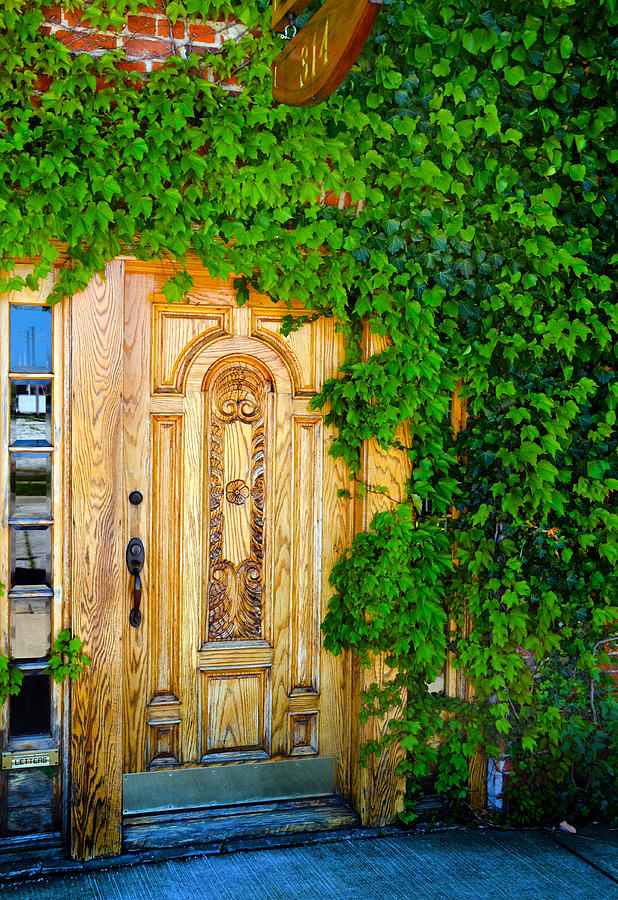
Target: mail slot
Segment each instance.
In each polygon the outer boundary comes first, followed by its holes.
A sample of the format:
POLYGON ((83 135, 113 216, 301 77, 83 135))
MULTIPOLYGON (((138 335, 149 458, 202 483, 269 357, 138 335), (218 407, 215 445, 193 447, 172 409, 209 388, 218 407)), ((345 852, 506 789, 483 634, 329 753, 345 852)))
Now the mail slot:
POLYGON ((54 766, 58 764, 59 753, 58 749, 40 751, 28 751, 6 752, 2 753, 2 770, 11 770, 27 768, 34 768, 54 766))

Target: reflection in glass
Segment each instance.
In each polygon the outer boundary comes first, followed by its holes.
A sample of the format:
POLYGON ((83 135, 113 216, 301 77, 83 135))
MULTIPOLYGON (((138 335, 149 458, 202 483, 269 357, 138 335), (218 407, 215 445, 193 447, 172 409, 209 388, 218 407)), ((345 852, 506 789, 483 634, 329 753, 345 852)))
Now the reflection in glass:
POLYGON ((434 682, 427 685, 427 689, 429 693, 440 694, 444 694, 445 690, 445 672, 443 668, 442 670, 437 676, 434 682))
POLYGON ((51 454, 13 453, 10 456, 10 516, 19 516, 37 519, 51 516, 51 454))
POLYGON ((46 526, 10 526, 10 544, 11 570, 10 585, 12 589, 23 590, 29 590, 45 588, 52 589, 51 570, 51 547, 52 529, 50 524, 46 526))
POLYGON ((10 441, 13 446, 47 446, 52 444, 51 392, 51 381, 17 380, 12 380, 10 387, 10 441))
POLYGON ((10 697, 9 716, 9 730, 10 736, 20 736, 34 734, 49 734, 51 725, 50 706, 51 706, 50 677, 39 672, 25 673, 19 694, 10 697))
POLYGON ((17 305, 10 305, 10 370, 14 372, 52 372, 52 310, 48 307, 41 307, 17 305))
POLYGON ((12 597, 10 601, 10 654, 13 659, 39 659, 46 656, 51 647, 51 596, 35 598, 12 597))

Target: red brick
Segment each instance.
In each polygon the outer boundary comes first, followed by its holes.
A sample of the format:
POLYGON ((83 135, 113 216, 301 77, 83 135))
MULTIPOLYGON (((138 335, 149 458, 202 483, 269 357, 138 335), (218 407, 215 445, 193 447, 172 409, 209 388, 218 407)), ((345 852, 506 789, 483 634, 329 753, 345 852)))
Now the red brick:
MULTIPOLYGON (((175 39, 184 39, 186 36, 186 22, 183 20, 179 20, 172 25, 173 35, 175 39)), ((160 36, 169 38, 170 34, 170 24, 169 20, 161 18, 157 20, 157 34, 160 36)))
POLYGON ((166 62, 157 60, 153 60, 150 65, 150 71, 156 71, 163 68, 166 62))
POLYGON ((39 92, 47 92, 51 85, 52 79, 48 76, 40 76, 34 84, 34 89, 39 92))
POLYGON ((197 55, 205 55, 209 53, 213 53, 218 52, 217 48, 211 46, 200 44, 191 44, 191 51, 197 55))
POLYGON ((110 88, 114 88, 114 86, 111 82, 107 81, 102 77, 96 77, 96 90, 98 91, 110 88))
POLYGON ((214 21, 221 22, 225 22, 228 24, 244 24, 238 19, 232 15, 226 14, 225 12, 221 12, 214 21))
POLYGON ((216 38, 214 30, 208 26, 191 23, 189 25, 189 36, 192 41, 195 40, 205 43, 213 43, 216 38))
MULTIPOLYGON (((80 12, 64 10, 64 20, 67 25, 73 27, 77 26, 82 28, 86 28, 90 29, 96 27, 88 18, 88 11, 87 8, 80 12)), ((107 30, 113 34, 120 30, 121 26, 110 26, 107 30)))
POLYGON ((61 22, 61 9, 59 5, 54 5, 42 10, 45 17, 46 21, 52 23, 57 24, 61 22))
POLYGON ((129 30, 132 34, 153 35, 155 34, 156 19, 152 16, 140 15, 130 16, 127 19, 127 25, 129 30))
POLYGON ((144 58, 150 58, 158 56, 168 57, 172 52, 170 43, 157 39, 152 39, 136 37, 131 37, 123 38, 123 45, 128 55, 133 56, 140 56, 144 58))
POLYGON ((98 50, 107 50, 116 48, 116 38, 111 35, 82 32, 75 32, 63 30, 58 30, 53 35, 73 52, 92 52, 98 50))
POLYGON ((65 11, 64 15, 66 24, 73 26, 78 25, 84 27, 89 27, 81 19, 81 13, 77 12, 69 11, 65 11))
MULTIPOLYGON (((121 70, 129 72, 133 71, 137 71, 143 73, 146 71, 146 67, 145 63, 140 60, 135 60, 133 61, 124 61, 116 64, 116 67, 121 70)), ((136 84, 140 87, 139 83, 136 84)))
POLYGON ((339 195, 330 189, 326 194, 322 202, 324 206, 333 206, 338 207, 339 203, 339 195))

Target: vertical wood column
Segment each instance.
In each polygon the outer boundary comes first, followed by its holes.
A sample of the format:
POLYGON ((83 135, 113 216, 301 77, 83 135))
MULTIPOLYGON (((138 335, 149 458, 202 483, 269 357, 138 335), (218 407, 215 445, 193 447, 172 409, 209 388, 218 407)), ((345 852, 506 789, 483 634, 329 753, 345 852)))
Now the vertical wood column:
MULTIPOLYGON (((354 802, 355 798, 352 787, 355 781, 358 764, 358 734, 354 731, 359 722, 353 707, 353 672, 354 660, 350 650, 336 657, 322 647, 320 655, 320 675, 323 700, 320 705, 319 720, 319 753, 337 757, 335 788, 348 800, 354 802)), ((348 470, 344 462, 328 454, 336 435, 334 429, 323 429, 322 463, 323 473, 321 489, 322 522, 321 601, 320 622, 324 619, 333 590, 329 580, 330 573, 344 551, 352 542, 356 526, 354 500, 338 497, 338 489, 349 487, 348 470)), ((315 351, 323 376, 318 387, 327 379, 335 377, 345 357, 344 336, 335 329, 334 319, 321 320, 321 339, 315 351)))
MULTIPOLYGON (((372 656, 371 668, 363 670, 357 661, 353 676, 353 694, 357 734, 353 734, 352 746, 357 758, 353 759, 352 786, 355 806, 361 818, 362 825, 379 826, 392 823, 403 807, 405 778, 395 774, 404 752, 397 743, 392 744, 378 756, 371 755, 367 766, 361 767, 359 763, 360 747, 370 741, 378 741, 387 733, 390 721, 397 715, 396 711, 379 718, 372 716, 365 724, 358 721, 361 692, 368 689, 373 682, 384 686, 396 673, 386 665, 384 654, 372 656)), ((405 486, 409 473, 406 453, 393 450, 383 450, 373 438, 364 445, 363 478, 370 485, 382 485, 387 487, 389 497, 400 503, 405 499, 405 486)), ((357 498, 356 515, 356 532, 368 530, 374 516, 377 512, 393 507, 393 501, 382 494, 369 491, 363 498, 357 498)), ((364 358, 380 352, 386 345, 384 340, 366 332, 364 339, 364 358)), ((402 433, 402 443, 406 442, 402 433)))
POLYGON ((124 595, 124 551, 122 540, 123 263, 117 262, 107 265, 105 283, 95 277, 86 290, 72 299, 70 486, 71 492, 71 588, 73 632, 80 636, 92 664, 71 687, 71 851, 74 858, 85 859, 120 853, 121 841, 122 793, 122 628, 129 611, 129 600, 124 595))
MULTIPOLYGON (((481 810, 487 808, 487 758, 480 747, 469 761, 468 788, 468 801, 471 807, 476 810, 481 810)), ((446 680, 447 695, 471 702, 474 697, 474 690, 473 686, 460 670, 456 670, 453 666, 454 655, 450 651, 447 655, 446 680)), ((463 382, 458 380, 451 402, 451 423, 455 439, 466 427, 468 417, 467 412, 466 402, 461 396, 463 382)), ((463 636, 469 638, 473 625, 471 618, 466 611, 463 629, 463 636)), ((452 512, 453 518, 459 514, 453 508, 452 512)), ((455 630, 455 621, 451 620, 451 628, 455 630)))
MULTIPOLYGON (((123 536, 124 547, 132 537, 139 537, 145 545, 145 560, 142 572, 142 624, 139 628, 125 627, 123 646, 123 769, 125 773, 142 772, 145 767, 147 733, 148 729, 146 707, 150 698, 149 693, 148 625, 150 617, 150 585, 152 484, 152 453, 150 444, 151 356, 151 312, 150 299, 156 289, 154 275, 132 270, 125 260, 124 295, 124 327, 123 452, 124 494, 127 499, 131 491, 138 490, 143 494, 143 502, 138 505, 128 504, 123 536)), ((125 575, 125 584, 128 591, 131 580, 127 571, 125 575)))

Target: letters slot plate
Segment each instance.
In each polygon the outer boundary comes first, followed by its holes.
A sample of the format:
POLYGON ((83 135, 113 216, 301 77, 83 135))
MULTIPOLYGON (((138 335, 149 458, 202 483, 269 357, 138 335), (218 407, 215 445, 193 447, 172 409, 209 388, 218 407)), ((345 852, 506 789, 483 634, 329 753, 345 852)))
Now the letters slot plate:
POLYGON ((10 752, 3 752, 1 769, 5 770, 47 767, 58 765, 59 753, 58 749, 42 750, 43 751, 34 750, 10 752))

